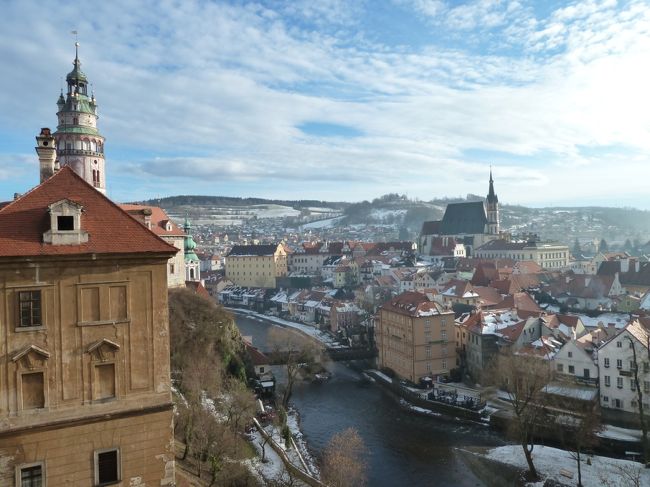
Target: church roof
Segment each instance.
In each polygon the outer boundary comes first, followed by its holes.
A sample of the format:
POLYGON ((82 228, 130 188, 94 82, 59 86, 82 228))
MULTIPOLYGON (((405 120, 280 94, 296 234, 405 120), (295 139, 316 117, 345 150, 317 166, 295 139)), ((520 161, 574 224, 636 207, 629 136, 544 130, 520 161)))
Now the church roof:
POLYGON ((476 234, 481 234, 485 233, 485 226, 487 223, 487 218, 483 201, 476 202, 452 203, 447 206, 443 219, 440 226, 440 234, 445 235, 476 234))
POLYGON ((440 231, 441 221, 425 221, 423 223, 420 235, 424 236, 425 235, 438 235, 440 231))
POLYGON ((158 253, 173 255, 178 250, 151 232, 100 192, 86 182, 69 167, 64 167, 48 179, 27 193, 0 209, 0 257, 54 256, 59 255, 158 253), (88 232, 88 241, 80 244, 64 245, 54 245, 43 242, 43 233, 50 229, 49 205, 64 199, 72 201, 82 206, 81 226, 83 231, 88 232))

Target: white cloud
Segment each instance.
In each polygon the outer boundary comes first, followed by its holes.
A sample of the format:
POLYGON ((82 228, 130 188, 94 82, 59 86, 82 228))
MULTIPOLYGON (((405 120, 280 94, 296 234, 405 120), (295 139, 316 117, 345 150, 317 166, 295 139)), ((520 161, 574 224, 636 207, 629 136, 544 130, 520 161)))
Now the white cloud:
POLYGON ((646 95, 650 72, 645 59, 650 51, 650 8, 637 1, 619 7, 609 2, 588 1, 561 8, 542 20, 533 16, 529 3, 486 1, 453 5, 435 1, 419 0, 412 4, 416 11, 478 40, 483 29, 501 29, 499 41, 524 51, 523 55, 462 48, 437 43, 415 48, 358 42, 356 30, 362 30, 363 4, 350 10, 348 2, 265 5, 194 2, 146 2, 134 9, 126 1, 97 3, 92 20, 77 20, 74 4, 63 3, 44 18, 36 1, 11 2, 5 10, 5 28, 0 33, 0 60, 14 75, 0 80, 0 126, 24 134, 26 153, 39 127, 53 123, 59 80, 71 67, 72 43, 65 33, 75 28, 80 31, 82 66, 95 86, 100 108, 100 129, 107 137, 108 169, 135 170, 136 177, 168 187, 170 177, 215 182, 213 192, 220 193, 219 182, 305 181, 318 183, 299 185, 304 197, 316 189, 333 194, 334 199, 356 199, 355 193, 371 197, 396 187, 419 197, 484 191, 486 160, 477 151, 508 154, 494 169, 501 182, 500 196, 522 203, 554 199, 595 190, 574 181, 598 182, 591 175, 604 176, 611 154, 598 155, 599 147, 616 146, 634 153, 635 163, 618 154, 621 189, 611 184, 611 192, 643 191, 639 186, 626 184, 628 170, 641 170, 650 157, 650 101, 646 95), (356 138, 320 138, 303 134, 297 127, 308 120, 353 126, 364 135, 356 138), (362 189, 345 198, 335 192, 354 185, 362 189), (304 28, 297 18, 323 28, 304 28))

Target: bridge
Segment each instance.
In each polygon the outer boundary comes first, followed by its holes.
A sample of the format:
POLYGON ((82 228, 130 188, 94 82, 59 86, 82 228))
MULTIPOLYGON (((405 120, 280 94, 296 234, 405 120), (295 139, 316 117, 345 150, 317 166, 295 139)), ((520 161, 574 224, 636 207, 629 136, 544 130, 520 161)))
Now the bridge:
MULTIPOLYGON (((364 360, 374 359, 377 355, 377 350, 363 347, 356 347, 352 348, 347 347, 343 348, 328 348, 320 350, 321 356, 321 360, 341 361, 364 360)), ((264 351, 263 353, 269 357, 271 365, 278 365, 285 364, 290 354, 298 355, 302 352, 298 351, 264 351)))

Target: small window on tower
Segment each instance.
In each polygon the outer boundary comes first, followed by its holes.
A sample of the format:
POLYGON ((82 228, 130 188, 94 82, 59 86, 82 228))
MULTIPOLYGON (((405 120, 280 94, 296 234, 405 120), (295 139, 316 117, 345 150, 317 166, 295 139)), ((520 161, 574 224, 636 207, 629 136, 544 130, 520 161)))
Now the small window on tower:
POLYGON ((72 216, 57 216, 57 227, 59 231, 69 231, 74 230, 74 217, 72 216))

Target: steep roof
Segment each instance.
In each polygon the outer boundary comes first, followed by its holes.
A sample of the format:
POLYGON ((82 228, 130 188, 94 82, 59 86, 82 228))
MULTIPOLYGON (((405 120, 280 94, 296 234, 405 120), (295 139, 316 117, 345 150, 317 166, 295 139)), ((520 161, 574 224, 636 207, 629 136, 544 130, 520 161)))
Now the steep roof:
POLYGON ((437 235, 440 233, 441 221, 427 221, 423 222, 422 227, 420 234, 421 236, 428 235, 437 235))
POLYGON ((382 309, 413 317, 419 317, 446 314, 453 314, 453 311, 445 311, 438 303, 431 301, 425 294, 410 291, 401 294, 385 303, 381 307, 382 309))
POLYGON ((454 203, 448 204, 440 226, 440 233, 444 235, 477 234, 484 234, 487 221, 486 213, 483 201, 474 202, 454 203))
POLYGON ((151 212, 150 217, 151 231, 161 236, 185 236, 184 232, 177 224, 173 222, 162 208, 154 206, 131 204, 119 204, 120 208, 133 216, 142 223, 144 223, 144 212, 147 210, 151 212), (167 223, 169 223, 170 230, 167 230, 168 227, 167 223))
POLYGON ((70 167, 64 167, 44 182, 27 193, 0 209, 0 257, 96 254, 160 253, 173 254, 178 250, 154 234, 76 174, 70 167), (43 233, 50 229, 49 205, 64 199, 71 200, 83 207, 81 218, 81 229, 89 234, 88 241, 80 244, 68 245, 51 245, 43 242, 43 233))
POLYGON ((228 252, 227 257, 234 256, 270 256, 274 255, 278 247, 278 244, 264 244, 262 245, 237 245, 233 246, 229 253, 228 252))

